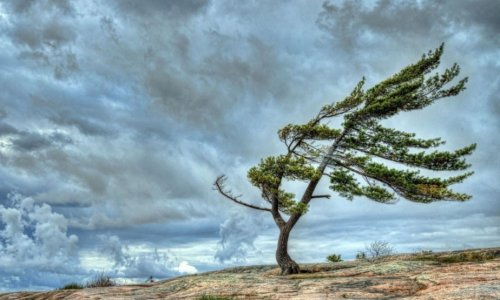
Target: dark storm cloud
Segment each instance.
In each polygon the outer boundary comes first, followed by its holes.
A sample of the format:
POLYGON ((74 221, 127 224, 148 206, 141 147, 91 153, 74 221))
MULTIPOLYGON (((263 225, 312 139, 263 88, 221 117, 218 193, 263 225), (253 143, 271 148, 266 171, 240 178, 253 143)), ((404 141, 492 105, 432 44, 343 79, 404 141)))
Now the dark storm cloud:
POLYGON ((79 69, 78 61, 71 47, 77 36, 75 29, 73 26, 75 17, 72 4, 68 1, 58 1, 8 1, 4 4, 7 11, 15 15, 15 18, 9 18, 10 24, 7 28, 6 33, 14 44, 18 46, 18 57, 32 62, 36 65, 50 68, 54 77, 59 80, 66 79, 79 69))
MULTIPOLYGON (((49 147, 54 142, 50 137, 46 137, 42 135, 34 133, 27 133, 21 135, 18 137, 11 140, 13 145, 16 150, 21 151, 32 151, 38 149, 49 147)), ((56 141, 58 138, 56 135, 56 141)))
POLYGON ((480 3, 471 0, 465 1, 460 1, 458 2, 449 0, 442 3, 442 8, 447 6, 449 15, 454 14, 459 17, 457 18, 457 22, 467 26, 482 28, 481 29, 485 39, 491 39, 495 42, 499 42, 498 32, 500 29, 500 20, 498 19, 497 12, 500 11, 500 2, 493 0, 487 0, 480 3))
POLYGON ((56 115, 57 116, 49 117, 51 121, 58 125, 67 126, 73 126, 77 128, 82 134, 91 136, 96 135, 107 135, 111 134, 109 127, 107 125, 100 123, 102 121, 97 121, 90 119, 86 117, 72 115, 69 111, 69 113, 56 115))
POLYGON ((369 7, 362 2, 356 1, 344 1, 337 5, 326 1, 323 5, 324 11, 319 15, 318 23, 321 28, 333 33, 334 39, 338 40, 338 46, 349 48, 356 51, 363 50, 357 46, 368 43, 372 44, 380 41, 375 37, 382 37, 386 40, 404 40, 407 45, 416 45, 426 38, 434 39, 439 38, 445 40, 455 35, 479 29, 482 41, 492 45, 499 42, 498 31, 500 23, 495 15, 500 9, 500 4, 496 0, 482 1, 480 5, 475 1, 404 1, 382 0, 375 3, 373 7, 369 7))
MULTIPOLYGON (((15 144, 18 148, 23 146, 25 150, 39 150, 35 152, 26 153, 23 151, 10 155, 6 165, 15 168, 29 170, 34 174, 44 174, 66 179, 60 183, 60 188, 68 185, 87 192, 83 193, 98 207, 94 212, 90 220, 89 226, 109 226, 114 227, 128 224, 150 222, 167 218, 171 219, 188 217, 183 210, 190 210, 194 214, 198 214, 202 211, 195 207, 190 208, 190 199, 203 195, 210 191, 210 180, 202 182, 193 177, 194 166, 189 166, 192 162, 192 158, 184 157, 190 163, 184 163, 175 159, 185 155, 172 149, 169 154, 153 154, 141 151, 134 151, 127 153, 120 151, 114 151, 114 158, 101 154, 80 155, 76 156, 69 154, 63 149, 42 149, 46 140, 34 139, 15 144), (112 217, 119 211, 129 217, 116 219, 112 217), (186 199, 185 203, 177 203, 164 199, 186 199), (116 206, 106 207, 114 202, 116 206), (141 205, 149 202, 148 206, 141 205), (187 171, 177 171, 183 169, 187 171), (176 173, 174 177, 172 172, 176 173)), ((40 196, 49 201, 51 192, 49 190, 40 196)), ((202 165, 196 165, 198 174, 204 171, 202 165)), ((60 193, 62 189, 56 189, 54 193, 60 193)))
POLYGON ((63 146, 72 143, 71 137, 58 132, 47 133, 43 134, 36 132, 32 132, 21 130, 19 130, 13 126, 5 122, 0 122, 0 137, 4 136, 3 147, 9 147, 8 143, 13 147, 15 151, 25 152, 29 152, 53 146, 63 146))
POLYGON ((187 15, 195 14, 208 5, 210 1, 208 0, 170 0, 166 1, 158 0, 147 0, 139 2, 131 0, 126 0, 124 1, 114 1, 116 6, 124 13, 136 14, 144 18, 148 18, 152 15, 157 14, 166 14, 174 16, 181 19, 187 15))
POLYGON ((207 126, 211 130, 229 125, 229 121, 233 121, 226 111, 249 106, 248 99, 254 99, 258 102, 250 104, 255 106, 264 105, 266 101, 270 101, 287 98, 287 91, 289 84, 286 80, 287 75, 279 77, 276 73, 284 68, 284 64, 273 50, 254 37, 231 39, 210 32, 209 36, 217 45, 203 59, 202 63, 186 62, 186 65, 181 65, 181 71, 176 69, 180 66, 162 63, 163 58, 157 58, 153 63, 155 67, 146 73, 145 82, 148 92, 157 104, 161 105, 167 114, 172 114, 184 122, 188 122, 198 126, 207 126), (235 52, 246 51, 241 54, 220 54, 232 48, 235 52))
POLYGON ((14 127, 10 125, 9 124, 4 122, 0 122, 0 136, 17 134, 18 132, 18 130, 14 127))
POLYGON ((40 8, 51 10, 55 9, 66 14, 73 12, 73 6, 71 5, 71 1, 67 0, 51 0, 47 1, 25 0, 7 0, 3 2, 16 13, 20 14, 36 12, 35 9, 40 8))
POLYGON ((76 37, 76 33, 70 26, 70 24, 54 20, 47 21, 40 29, 34 31, 32 20, 22 20, 17 23, 14 29, 11 33, 11 37, 14 42, 22 46, 26 46, 34 50, 42 48, 46 46, 58 48, 73 41, 76 37))

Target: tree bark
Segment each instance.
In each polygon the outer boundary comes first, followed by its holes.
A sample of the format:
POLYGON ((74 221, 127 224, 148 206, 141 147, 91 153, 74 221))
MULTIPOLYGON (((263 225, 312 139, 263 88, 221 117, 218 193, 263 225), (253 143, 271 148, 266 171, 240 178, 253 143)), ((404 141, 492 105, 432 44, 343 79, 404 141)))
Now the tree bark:
POLYGON ((287 247, 288 243, 289 235, 292 228, 288 226, 284 226, 283 228, 280 228, 280 233, 277 246, 276 255, 276 259, 281 269, 281 275, 297 274, 301 272, 298 264, 289 256, 287 247))

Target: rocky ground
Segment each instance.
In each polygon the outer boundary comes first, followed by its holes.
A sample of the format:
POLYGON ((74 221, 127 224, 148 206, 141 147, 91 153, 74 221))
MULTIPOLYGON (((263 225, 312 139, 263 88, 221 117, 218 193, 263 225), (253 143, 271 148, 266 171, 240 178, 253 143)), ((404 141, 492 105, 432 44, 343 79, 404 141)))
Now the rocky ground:
POLYGON ((46 292, 27 292, 0 294, 0 300, 13 299, 196 299, 204 295, 226 297, 230 299, 446 299, 500 299, 500 248, 493 248, 442 253, 424 253, 392 256, 374 261, 351 261, 347 262, 301 265, 303 273, 289 276, 279 276, 279 270, 274 266, 263 266, 243 267, 176 278, 149 284, 46 292))

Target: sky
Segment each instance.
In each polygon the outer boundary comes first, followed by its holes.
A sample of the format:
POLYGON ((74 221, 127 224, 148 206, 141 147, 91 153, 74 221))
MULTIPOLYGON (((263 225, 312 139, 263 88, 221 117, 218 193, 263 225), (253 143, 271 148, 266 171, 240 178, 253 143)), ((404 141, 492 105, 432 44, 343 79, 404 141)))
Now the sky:
MULTIPOLYGON (((337 253, 350 260, 371 241, 388 241, 398 253, 426 250, 447 250, 500 246, 500 155, 500 98, 500 2, 495 0, 347 1, 256 1, 148 0, 136 1, 2 0, 0 4, 0 277, 0 291, 54 289, 70 282, 84 282, 103 272, 121 283, 143 282, 150 277, 160 279, 241 265, 273 264, 278 231, 269 213, 237 206, 218 195, 211 186, 219 174, 226 174, 232 190, 254 204, 266 205, 246 178, 246 171, 265 157, 285 152, 275 132, 288 123, 302 123, 313 117, 323 105, 344 99, 364 75, 367 88, 388 77, 445 42, 441 71, 457 62, 469 80, 466 90, 456 97, 445 99, 423 110, 401 114, 385 122, 388 126, 417 133, 422 138, 442 137, 447 142, 442 149, 455 149, 477 142, 478 148, 469 159, 475 174, 456 189, 474 196, 465 203, 447 201, 421 205, 401 199, 397 204, 383 205, 359 197, 350 202, 329 191, 326 180, 322 181, 317 192, 333 194, 331 200, 315 199, 292 233, 289 245, 291 256, 299 262, 323 262, 328 254, 337 253)), ((297 193, 304 185, 291 183, 286 186, 297 193)))

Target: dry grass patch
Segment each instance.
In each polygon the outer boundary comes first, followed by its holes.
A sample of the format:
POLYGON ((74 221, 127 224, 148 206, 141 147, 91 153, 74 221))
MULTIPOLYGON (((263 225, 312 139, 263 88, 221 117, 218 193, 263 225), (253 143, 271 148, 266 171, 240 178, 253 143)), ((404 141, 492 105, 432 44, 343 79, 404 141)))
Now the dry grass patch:
POLYGON ((440 254, 433 254, 428 252, 424 252, 416 255, 412 260, 427 261, 433 261, 441 263, 451 263, 474 262, 482 262, 490 260, 497 258, 500 258, 500 250, 496 249, 492 249, 490 250, 476 251, 460 252, 456 252, 440 254))

